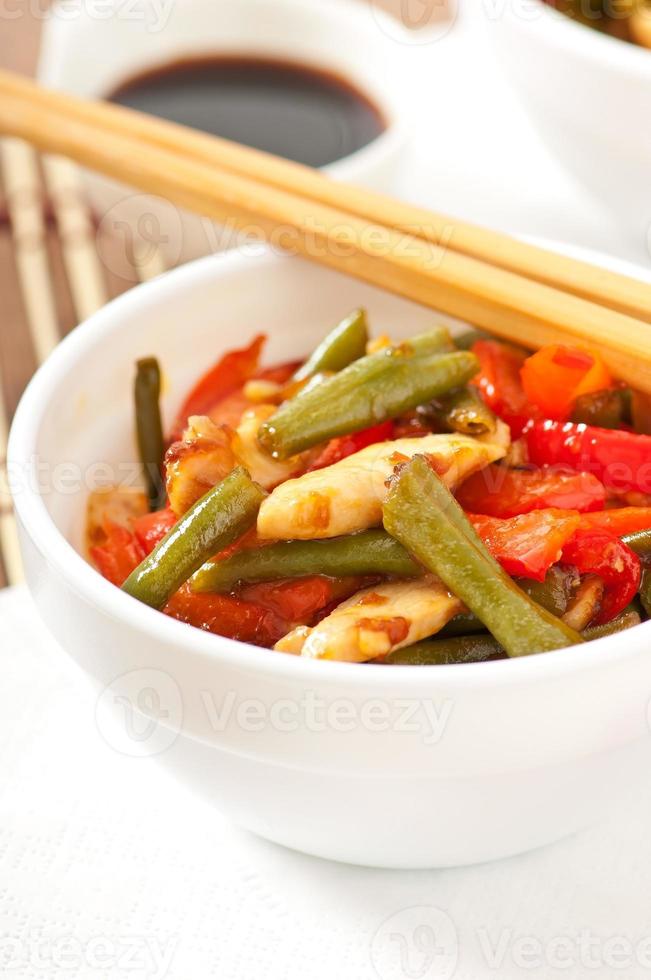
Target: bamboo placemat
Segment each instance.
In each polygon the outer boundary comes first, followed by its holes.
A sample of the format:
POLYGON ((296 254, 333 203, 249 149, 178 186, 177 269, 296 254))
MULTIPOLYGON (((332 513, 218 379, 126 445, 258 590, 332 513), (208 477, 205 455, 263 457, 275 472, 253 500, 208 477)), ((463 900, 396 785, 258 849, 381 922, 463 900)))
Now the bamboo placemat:
MULTIPOLYGON (((0 587, 23 580, 12 503, 8 493, 5 458, 7 433, 12 415, 27 381, 58 341, 70 330, 113 297, 133 285, 133 271, 124 253, 124 240, 101 241, 102 262, 98 252, 98 224, 86 200, 83 177, 71 162, 60 158, 39 158, 30 147, 18 140, 0 141, 0 289, 3 299, 0 344, 0 587)), ((135 266, 140 281, 163 270, 159 254, 154 262, 135 266)))

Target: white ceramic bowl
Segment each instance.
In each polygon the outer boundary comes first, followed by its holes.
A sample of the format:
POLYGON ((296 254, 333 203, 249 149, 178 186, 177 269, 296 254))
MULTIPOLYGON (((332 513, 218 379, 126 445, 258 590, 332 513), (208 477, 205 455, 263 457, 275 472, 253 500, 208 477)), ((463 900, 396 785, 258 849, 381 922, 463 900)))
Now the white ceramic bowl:
MULTIPOLYGON (((55 3, 44 24, 38 74, 43 83, 84 97, 103 98, 138 73, 180 59, 213 54, 242 54, 298 62, 333 71, 355 83, 378 107, 387 121, 387 129, 367 146, 323 169, 338 178, 390 190, 406 143, 407 119, 411 105, 412 77, 408 45, 399 43, 401 27, 373 4, 351 0, 89 0, 70 11, 68 3, 55 3)), ((222 249, 226 244, 217 227, 205 219, 179 211, 170 204, 94 175, 88 175, 89 196, 100 219, 111 222, 108 230, 114 235, 130 233, 136 242, 154 237, 169 265, 222 249)))
POLYGON ((649 187, 651 156, 651 52, 580 25, 538 0, 512 0, 490 14, 484 5, 479 15, 486 21, 500 61, 535 125, 560 162, 611 211, 640 246, 650 246, 651 198, 649 187))
POLYGON ((98 686, 98 725, 118 751, 151 756, 242 825, 271 840, 326 858, 386 867, 431 867, 479 862, 539 846, 594 822, 634 788, 639 765, 648 765, 647 707, 651 688, 651 624, 577 648, 509 661, 450 667, 383 667, 303 660, 210 635, 162 616, 110 585, 80 556, 85 494, 106 473, 125 479, 135 472, 130 391, 134 358, 157 353, 168 375, 164 412, 169 420, 188 385, 222 350, 239 345, 262 328, 269 332, 269 362, 306 354, 331 324, 357 304, 367 305, 374 330, 405 338, 433 323, 433 313, 336 273, 266 253, 253 257, 231 253, 194 262, 115 300, 67 337, 31 382, 18 409, 10 438, 9 463, 28 581, 40 612, 53 634, 98 686))

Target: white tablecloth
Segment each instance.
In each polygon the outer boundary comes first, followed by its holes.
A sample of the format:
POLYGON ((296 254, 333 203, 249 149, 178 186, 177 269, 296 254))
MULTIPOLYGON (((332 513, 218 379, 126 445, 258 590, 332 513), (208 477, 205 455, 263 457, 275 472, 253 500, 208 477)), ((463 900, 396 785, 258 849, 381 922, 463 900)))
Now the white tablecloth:
MULTIPOLYGON (((170 980, 368 980, 473 980, 555 976, 636 980, 651 975, 651 936, 647 856, 651 867, 651 773, 641 773, 637 807, 575 838, 516 859, 470 869, 407 873, 366 870, 329 864, 286 851, 242 833, 170 781, 148 760, 124 757, 104 742, 95 723, 95 697, 40 625, 25 589, 0 594, 0 976, 8 978, 170 980)), ((472 40, 472 26, 461 20, 444 40, 412 49, 423 80, 418 92, 420 124, 401 190, 407 197, 509 229, 570 240, 642 260, 646 257, 618 234, 605 214, 556 168, 537 140, 486 53, 472 40)))
POLYGON ((641 980, 651 972, 648 868, 651 864, 651 773, 641 773, 638 806, 591 830, 529 855, 472 868, 425 872, 394 872, 347 867, 306 857, 265 842, 235 828, 172 782, 150 759, 120 755, 102 737, 95 723, 96 696, 41 626, 25 588, 0 593, 1 664, 0 711, 0 977, 27 980, 255 980, 513 980, 527 977, 610 978, 641 980), (553 968, 568 959, 572 969, 553 968))

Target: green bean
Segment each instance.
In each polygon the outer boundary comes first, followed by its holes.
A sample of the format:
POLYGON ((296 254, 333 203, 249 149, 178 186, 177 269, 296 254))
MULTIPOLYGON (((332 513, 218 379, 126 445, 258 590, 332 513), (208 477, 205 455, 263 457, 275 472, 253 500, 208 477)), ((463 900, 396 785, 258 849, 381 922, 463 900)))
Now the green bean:
POLYGON ((624 610, 614 619, 608 623, 599 626, 589 627, 583 631, 583 635, 586 640, 591 640, 614 634, 633 627, 640 624, 641 620, 639 613, 631 605, 624 610))
POLYGON ((574 423, 582 423, 603 428, 617 429, 627 422, 628 410, 630 406, 630 390, 619 388, 614 388, 585 394, 578 397, 574 403, 570 420, 574 423))
POLYGON ((457 349, 462 350, 470 350, 476 342, 490 339, 489 335, 482 331, 477 329, 467 329, 458 334, 453 335, 453 341, 457 349))
POLYGON ((458 614, 454 617, 441 629, 437 635, 443 638, 463 636, 473 634, 485 632, 486 628, 479 618, 472 612, 467 611, 458 614))
MULTIPOLYGON (((521 578, 515 579, 516 584, 532 599, 539 605, 555 616, 560 617, 565 613, 568 603, 572 585, 575 579, 574 574, 566 569, 554 565, 548 572, 544 582, 521 578)), ((466 635, 485 631, 485 626, 473 613, 465 612, 459 614, 447 623, 437 635, 442 637, 466 635)))
POLYGON ((646 615, 651 617, 651 568, 643 568, 639 592, 639 597, 646 615))
POLYGON ((543 582, 526 579, 516 579, 516 583, 538 604, 557 617, 561 617, 565 612, 569 602, 573 587, 576 583, 576 574, 564 568, 553 566, 549 569, 543 582))
POLYGON ((165 447, 159 401, 160 397, 160 370, 158 362, 154 357, 137 360, 134 388, 136 427, 139 453, 144 472, 150 511, 160 509, 165 503, 165 489, 162 472, 165 447))
POLYGON ((284 403, 260 429, 259 440, 262 446, 276 458, 284 459, 333 437, 351 433, 390 419, 444 394, 468 381, 478 371, 479 363, 474 354, 462 352, 420 354, 413 344, 388 348, 360 359, 314 388, 302 392, 284 403))
POLYGON ((386 575, 404 578, 416 576, 422 571, 402 546, 381 529, 372 529, 347 536, 325 540, 312 540, 281 542, 257 549, 243 550, 222 561, 211 561, 202 566, 191 580, 191 589, 196 592, 230 592, 241 583, 253 583, 316 575, 335 577, 369 575, 386 575))
POLYGON ((179 521, 127 579, 122 587, 130 595, 155 608, 162 608, 174 592, 210 557, 221 551, 240 537, 254 523, 261 503, 266 495, 264 490, 251 480, 247 472, 241 467, 237 467, 223 480, 204 495, 179 521))
POLYGON ((309 358, 293 375, 293 381, 304 380, 317 373, 327 371, 337 372, 365 354, 368 337, 367 319, 365 310, 359 309, 354 311, 331 331, 327 335, 317 347, 309 358))
POLYGON ((626 544, 637 554, 642 557, 651 557, 651 529, 647 529, 631 533, 622 537, 622 541, 626 544))
POLYGON ((467 435, 477 436, 496 431, 496 417, 483 400, 474 386, 470 385, 451 393, 440 400, 442 421, 451 429, 467 435))
POLYGON ((448 639, 439 639, 423 641, 395 651, 380 663, 394 665, 443 665, 480 662, 505 656, 503 649, 495 639, 488 634, 472 636, 460 636, 448 639))
MULTIPOLYGON (((422 641, 395 651, 379 663, 394 665, 441 665, 482 662, 488 660, 498 659, 504 656, 504 651, 500 644, 489 634, 464 635, 443 639, 440 632, 435 639, 422 641)), ((582 632, 583 638, 587 641, 616 633, 640 624, 640 614, 630 605, 616 619, 602 626, 588 628, 582 632)))
POLYGON ((393 484, 384 507, 384 524, 387 531, 399 540, 426 568, 435 573, 463 603, 481 619, 509 656, 518 656, 551 650, 582 642, 581 636, 534 602, 522 591, 487 552, 455 499, 423 457, 416 456, 404 465, 393 484))

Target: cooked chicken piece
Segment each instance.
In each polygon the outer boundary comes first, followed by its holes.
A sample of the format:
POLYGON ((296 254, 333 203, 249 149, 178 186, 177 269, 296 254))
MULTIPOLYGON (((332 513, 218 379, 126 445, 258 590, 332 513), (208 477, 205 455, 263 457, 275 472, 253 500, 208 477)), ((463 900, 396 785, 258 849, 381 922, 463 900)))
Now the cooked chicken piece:
POLYGON ((206 416, 192 416, 181 440, 173 443, 165 455, 166 486, 171 508, 180 517, 202 496, 225 477, 237 463, 231 448, 232 432, 225 426, 217 425, 206 416))
POLYGON ((275 460, 259 446, 257 437, 260 426, 276 411, 276 405, 266 404, 245 411, 231 443, 232 450, 236 458, 248 471, 253 480, 257 482, 266 489, 272 489, 302 469, 300 456, 296 456, 284 461, 275 460))
POLYGON ((352 662, 364 662, 388 655, 393 651, 421 640, 437 632, 464 607, 461 601, 450 594, 444 585, 434 576, 428 575, 421 579, 386 583, 363 590, 344 602, 311 630, 301 627, 289 633, 276 644, 275 649, 283 652, 300 653, 304 657, 352 662))
POLYGON ((148 512, 148 505, 146 495, 142 490, 130 487, 104 487, 92 492, 88 498, 86 526, 86 542, 88 548, 104 545, 106 538, 104 527, 105 521, 129 528, 132 521, 148 512))
POLYGON ((277 540, 327 538, 350 533, 378 525, 382 519, 382 505, 387 493, 386 481, 390 478, 396 465, 417 454, 426 454, 448 487, 452 488, 474 472, 505 456, 504 434, 501 430, 496 441, 487 441, 487 437, 475 438, 455 433, 401 439, 372 445, 328 467, 310 472, 279 485, 263 503, 258 516, 257 529, 260 538, 277 540))

